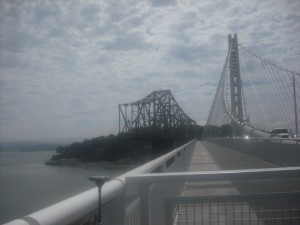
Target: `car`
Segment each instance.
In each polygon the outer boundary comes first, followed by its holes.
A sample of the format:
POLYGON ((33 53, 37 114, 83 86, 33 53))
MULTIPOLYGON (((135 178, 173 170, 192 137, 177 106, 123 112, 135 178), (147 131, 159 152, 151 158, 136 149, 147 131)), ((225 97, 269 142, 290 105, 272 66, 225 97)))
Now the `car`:
POLYGON ((275 137, 277 136, 283 138, 289 138, 290 136, 288 130, 289 129, 283 128, 275 128, 277 129, 273 129, 270 134, 271 137, 275 137))

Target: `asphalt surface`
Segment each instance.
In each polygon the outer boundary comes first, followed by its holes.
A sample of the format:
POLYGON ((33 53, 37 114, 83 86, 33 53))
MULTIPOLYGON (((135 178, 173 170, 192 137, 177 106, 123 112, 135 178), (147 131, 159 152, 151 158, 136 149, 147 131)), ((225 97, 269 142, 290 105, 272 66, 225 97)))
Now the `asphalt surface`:
MULTIPOLYGON (((237 152, 228 148, 205 141, 197 141, 190 167, 190 171, 204 171, 227 170, 253 169, 266 168, 276 168, 281 166, 270 162, 237 152)), ((250 180, 246 181, 228 181, 187 183, 184 195, 189 196, 198 195, 217 195, 240 194, 268 193, 287 192, 300 192, 300 178, 283 178, 279 179, 250 180)))
MULTIPOLYGON (((175 218, 173 222, 189 222, 195 224, 245 224, 260 225, 289 224, 296 225, 300 224, 299 194, 295 193, 300 191, 300 178, 283 178, 279 179, 272 179, 237 181, 226 180, 222 181, 198 182, 190 182, 186 183, 183 195, 191 203, 181 203, 175 218)), ((204 141, 198 141, 195 146, 189 171, 193 172, 200 171, 233 170, 250 169, 275 168, 280 166, 276 164, 244 154, 235 151, 219 145, 204 141)))

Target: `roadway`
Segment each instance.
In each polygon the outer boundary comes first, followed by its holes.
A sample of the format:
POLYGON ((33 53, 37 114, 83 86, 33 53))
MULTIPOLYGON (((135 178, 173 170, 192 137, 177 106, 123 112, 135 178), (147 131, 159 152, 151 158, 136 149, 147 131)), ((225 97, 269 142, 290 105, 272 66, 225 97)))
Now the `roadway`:
MULTIPOLYGON (((198 141, 196 144, 189 170, 190 172, 203 171, 230 170, 250 169, 271 168, 281 167, 279 165, 257 158, 237 152, 225 147, 206 141, 198 141)), ((245 181, 227 181, 187 183, 184 193, 185 196, 198 195, 216 195, 261 193, 282 192, 291 192, 300 191, 300 178, 288 178, 284 179, 253 180, 245 181)))

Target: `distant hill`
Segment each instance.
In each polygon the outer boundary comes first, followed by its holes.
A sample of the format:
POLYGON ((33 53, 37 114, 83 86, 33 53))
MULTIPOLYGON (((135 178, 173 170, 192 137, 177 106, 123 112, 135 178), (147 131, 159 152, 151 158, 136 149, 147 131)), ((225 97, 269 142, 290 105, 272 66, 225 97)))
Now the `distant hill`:
POLYGON ((33 142, 27 141, 25 142, 14 142, 0 143, 0 151, 55 151, 58 146, 62 144, 56 143, 51 143, 33 142))

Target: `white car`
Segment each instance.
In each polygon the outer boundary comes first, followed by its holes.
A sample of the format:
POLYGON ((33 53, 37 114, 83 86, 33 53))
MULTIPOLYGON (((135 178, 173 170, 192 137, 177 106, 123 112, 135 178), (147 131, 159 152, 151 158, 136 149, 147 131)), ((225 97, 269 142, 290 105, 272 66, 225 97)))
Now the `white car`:
POLYGON ((283 138, 289 138, 290 136, 288 130, 289 129, 283 128, 277 128, 273 130, 272 130, 270 134, 270 137, 275 137, 277 136, 283 138))

